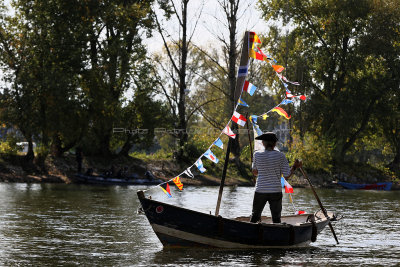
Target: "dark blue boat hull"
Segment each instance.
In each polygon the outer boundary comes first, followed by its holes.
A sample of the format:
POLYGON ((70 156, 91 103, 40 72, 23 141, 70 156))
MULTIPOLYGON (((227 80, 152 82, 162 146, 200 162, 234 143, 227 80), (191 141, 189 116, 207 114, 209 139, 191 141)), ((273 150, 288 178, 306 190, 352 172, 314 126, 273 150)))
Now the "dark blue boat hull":
POLYGON ((392 186, 392 182, 386 182, 370 184, 355 184, 343 182, 338 182, 338 184, 347 189, 358 190, 379 190, 390 191, 392 186))
POLYGON ((109 185, 157 185, 163 182, 163 181, 157 179, 153 180, 143 179, 134 179, 126 178, 128 179, 121 178, 109 177, 97 176, 93 176, 81 174, 76 174, 75 176, 78 183, 88 184, 109 185))
POLYGON ((300 246, 308 244, 329 223, 329 219, 324 218, 316 221, 314 223, 306 221, 308 215, 301 215, 305 223, 293 224, 251 223, 247 221, 236 219, 230 219, 199 212, 171 205, 146 198, 140 195, 141 191, 138 194, 144 212, 150 223, 154 231, 164 246, 181 247, 189 247, 198 246, 228 248, 254 248, 283 247, 300 246))

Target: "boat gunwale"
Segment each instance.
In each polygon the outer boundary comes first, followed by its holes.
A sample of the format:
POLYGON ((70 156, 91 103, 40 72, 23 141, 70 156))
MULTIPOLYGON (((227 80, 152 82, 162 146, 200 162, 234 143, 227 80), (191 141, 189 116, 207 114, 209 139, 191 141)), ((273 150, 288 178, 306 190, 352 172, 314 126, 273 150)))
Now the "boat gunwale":
MULTIPOLYGON (((282 228, 297 227, 309 227, 313 225, 313 222, 310 221, 306 221, 302 223, 295 224, 281 223, 265 223, 261 222, 255 223, 248 221, 236 220, 241 217, 243 218, 246 216, 241 216, 234 218, 229 218, 220 216, 222 215, 215 216, 215 215, 190 209, 183 207, 181 207, 163 202, 156 200, 151 199, 151 197, 145 197, 143 191, 138 191, 138 195, 140 200, 144 199, 158 204, 180 209, 198 214, 205 215, 209 217, 218 218, 234 221, 242 223, 253 224, 263 225, 265 227, 278 227, 282 228)), ((308 214, 295 215, 281 216, 281 218, 287 218, 304 217, 315 216, 315 214, 307 213, 308 214)), ((329 218, 324 217, 316 220, 314 222, 316 224, 322 223, 326 221, 330 221, 331 220, 330 216, 329 218)))

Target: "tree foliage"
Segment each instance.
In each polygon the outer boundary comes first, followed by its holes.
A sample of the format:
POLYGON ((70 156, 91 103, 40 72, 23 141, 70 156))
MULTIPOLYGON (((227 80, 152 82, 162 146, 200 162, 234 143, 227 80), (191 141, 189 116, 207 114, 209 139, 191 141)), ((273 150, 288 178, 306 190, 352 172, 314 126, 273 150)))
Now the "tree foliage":
POLYGON ((373 117, 381 112, 382 106, 388 104, 388 95, 393 95, 399 87, 399 75, 391 69, 397 65, 393 62, 395 43, 398 38, 399 18, 395 16, 399 11, 398 1, 374 1, 370 0, 356 1, 352 0, 340 1, 323 1, 317 0, 301 1, 295 0, 289 1, 272 0, 259 2, 267 20, 278 20, 287 25, 287 32, 283 33, 275 28, 272 32, 275 38, 270 41, 270 46, 283 58, 288 68, 294 70, 287 74, 291 78, 299 81, 305 86, 304 90, 310 97, 305 106, 301 108, 301 129, 316 132, 319 128, 323 137, 333 141, 333 146, 331 157, 334 163, 343 162, 346 154, 358 138, 362 137, 373 117), (385 18, 386 11, 390 16, 385 18), (376 40, 379 45, 373 44, 376 40))

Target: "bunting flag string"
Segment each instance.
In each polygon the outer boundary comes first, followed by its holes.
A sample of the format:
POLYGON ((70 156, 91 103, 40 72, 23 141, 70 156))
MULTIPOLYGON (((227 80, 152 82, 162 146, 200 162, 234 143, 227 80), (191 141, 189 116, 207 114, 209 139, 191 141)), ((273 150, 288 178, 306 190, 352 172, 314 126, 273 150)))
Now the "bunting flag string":
MULTIPOLYGON (((237 103, 234 109, 231 119, 227 124, 218 137, 209 147, 206 152, 199 157, 193 164, 180 174, 172 179, 159 185, 168 197, 172 197, 168 182, 173 181, 180 191, 183 189, 183 185, 181 181, 181 175, 185 175, 193 179, 195 175, 190 171, 193 166, 197 167, 201 173, 205 172, 206 170, 201 159, 203 156, 216 163, 220 162, 218 159, 213 153, 210 148, 215 145, 223 150, 223 143, 220 137, 222 134, 226 134, 230 138, 236 138, 236 135, 229 126, 232 121, 243 127, 246 123, 247 118, 236 111, 239 106, 250 107, 242 98, 243 91, 245 91, 252 96, 258 87, 246 80, 245 81, 242 90, 237 103)), ((290 81, 281 73, 285 68, 280 65, 274 65, 270 62, 278 63, 272 56, 264 54, 262 50, 257 46, 258 53, 254 48, 256 43, 261 44, 261 41, 255 32, 250 32, 249 37, 249 42, 251 45, 251 49, 249 49, 249 57, 259 60, 268 62, 273 69, 285 88, 286 92, 286 98, 279 104, 270 110, 261 115, 251 115, 250 118, 255 136, 262 134, 261 130, 257 123, 258 117, 263 117, 263 120, 267 118, 269 112, 275 112, 287 119, 292 118, 283 109, 278 106, 282 105, 293 103, 293 99, 298 98, 302 100, 307 98, 303 95, 293 95, 288 88, 288 84, 299 85, 299 83, 290 81)), ((245 77, 248 73, 249 65, 244 66, 239 66, 237 77, 245 77)), ((285 191, 293 192, 293 188, 286 181, 285 191)), ((305 211, 298 211, 300 213, 305 211)))

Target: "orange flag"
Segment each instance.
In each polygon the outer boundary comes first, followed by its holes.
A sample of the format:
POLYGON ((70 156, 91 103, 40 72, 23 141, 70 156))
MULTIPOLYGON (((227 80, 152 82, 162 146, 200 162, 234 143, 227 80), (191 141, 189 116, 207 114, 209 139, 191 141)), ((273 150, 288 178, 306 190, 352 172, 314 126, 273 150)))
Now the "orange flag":
POLYGON ((183 184, 182 184, 179 176, 178 176, 174 178, 173 181, 179 189, 180 190, 184 189, 183 188, 183 184))
POLYGON ((286 119, 290 119, 292 117, 288 115, 283 109, 279 107, 276 107, 271 110, 272 111, 277 112, 278 114, 286 118, 286 119))
POLYGON ((279 73, 283 71, 284 69, 284 67, 280 65, 272 65, 272 66, 277 73, 279 73))

